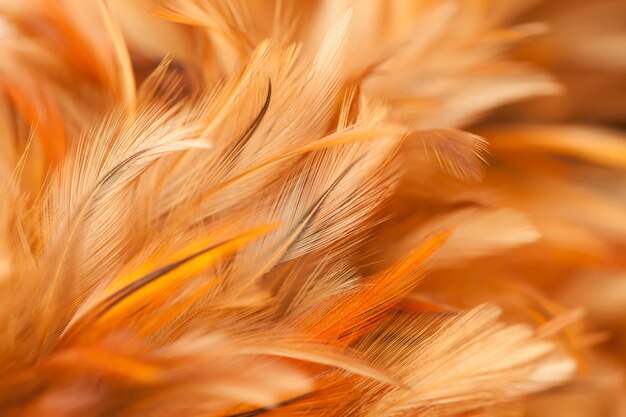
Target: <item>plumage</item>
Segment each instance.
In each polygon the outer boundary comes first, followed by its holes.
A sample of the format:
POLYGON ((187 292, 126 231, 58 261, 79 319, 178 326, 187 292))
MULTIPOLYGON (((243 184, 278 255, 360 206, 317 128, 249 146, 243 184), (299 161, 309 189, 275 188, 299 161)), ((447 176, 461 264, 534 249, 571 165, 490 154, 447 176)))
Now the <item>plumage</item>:
POLYGON ((602 0, 587 6, 584 1, 388 0, 110 0, 0 1, 0 243, 0 415, 25 417, 244 416, 534 416, 553 415, 620 416, 623 409, 624 263, 621 254, 626 239, 624 173, 626 154, 620 90, 590 96, 589 85, 623 75, 624 33, 618 1, 602 0), (535 111, 554 102, 557 115, 535 111))

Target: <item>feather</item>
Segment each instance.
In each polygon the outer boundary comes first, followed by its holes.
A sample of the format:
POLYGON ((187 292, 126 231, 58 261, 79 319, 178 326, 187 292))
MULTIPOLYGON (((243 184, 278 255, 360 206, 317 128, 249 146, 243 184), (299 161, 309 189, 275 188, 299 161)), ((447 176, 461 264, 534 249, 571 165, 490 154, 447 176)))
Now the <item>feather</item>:
POLYGON ((483 138, 460 131, 448 130, 431 130, 429 131, 419 132, 415 134, 423 144, 425 152, 427 156, 432 153, 444 171, 460 179, 481 180, 485 168, 486 160, 485 155, 487 148, 487 143, 483 138))
POLYGON ((624 93, 617 82, 625 67, 618 53, 624 30, 615 0, 582 1, 230 0, 59 0, 0 1, 0 254, 0 415, 29 417, 242 416, 429 417, 569 415, 575 407, 587 417, 607 416, 623 390, 616 375, 624 368, 623 250, 626 242, 623 118, 618 107, 624 93), (600 98, 590 86, 608 82, 616 84, 600 98), (572 393, 586 399, 573 407, 572 393), (546 122, 557 113, 561 123, 546 122))

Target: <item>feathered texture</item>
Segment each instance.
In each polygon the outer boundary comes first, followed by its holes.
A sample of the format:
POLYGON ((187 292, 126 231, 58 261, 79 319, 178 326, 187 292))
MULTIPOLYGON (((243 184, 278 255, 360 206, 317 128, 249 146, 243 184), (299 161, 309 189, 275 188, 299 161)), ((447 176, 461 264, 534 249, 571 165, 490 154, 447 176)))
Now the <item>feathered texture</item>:
POLYGON ((623 78, 626 28, 620 1, 457 0, 131 0, 0 0, 0 12, 0 274, 0 415, 25 417, 122 416, 390 416, 624 416, 625 267, 621 253, 626 245, 626 138, 622 130, 624 93, 616 80, 623 78))

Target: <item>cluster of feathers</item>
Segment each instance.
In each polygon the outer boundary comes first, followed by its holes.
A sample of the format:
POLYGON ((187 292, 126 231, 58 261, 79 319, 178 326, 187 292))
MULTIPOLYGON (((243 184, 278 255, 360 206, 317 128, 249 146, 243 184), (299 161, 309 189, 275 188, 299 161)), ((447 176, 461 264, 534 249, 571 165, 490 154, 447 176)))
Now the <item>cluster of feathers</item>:
POLYGON ((0 353, 0 414, 4 417, 284 417, 461 417, 614 417, 626 415, 626 106, 626 3, 617 0, 0 0, 0 353))

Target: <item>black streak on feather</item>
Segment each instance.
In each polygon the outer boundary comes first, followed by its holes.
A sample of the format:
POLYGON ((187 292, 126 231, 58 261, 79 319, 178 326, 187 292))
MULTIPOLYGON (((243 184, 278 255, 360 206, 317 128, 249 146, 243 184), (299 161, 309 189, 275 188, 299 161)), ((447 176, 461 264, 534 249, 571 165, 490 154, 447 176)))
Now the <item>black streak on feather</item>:
MULTIPOLYGON (((128 297, 142 288, 197 257, 231 242, 237 238, 237 237, 220 242, 220 243, 210 246, 195 253, 175 262, 171 263, 156 270, 127 285, 108 297, 96 306, 91 312, 76 323, 71 329, 74 334, 87 327, 91 323, 97 320, 104 315, 114 307, 128 297)), ((68 337, 63 341, 66 345, 72 338, 68 337)))
POLYGON ((268 82, 268 88, 264 105, 252 123, 248 127, 246 130, 226 152, 223 159, 225 164, 231 164, 235 162, 241 150, 252 136, 260 124, 268 110, 270 104, 272 92, 272 88, 271 79, 268 82))
POLYGON ((364 154, 352 162, 335 180, 320 197, 315 204, 312 205, 303 215, 295 228, 296 230, 302 226, 301 230, 292 238, 292 242, 284 253, 288 253, 289 251, 297 241, 306 231, 310 225, 319 213, 323 204, 330 194, 347 175, 365 156, 364 154))
POLYGON ((288 405, 305 398, 311 394, 309 393, 301 395, 286 400, 267 407, 263 407, 249 411, 225 416, 223 417, 252 417, 257 416, 284 406, 288 405))

